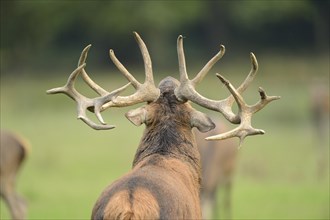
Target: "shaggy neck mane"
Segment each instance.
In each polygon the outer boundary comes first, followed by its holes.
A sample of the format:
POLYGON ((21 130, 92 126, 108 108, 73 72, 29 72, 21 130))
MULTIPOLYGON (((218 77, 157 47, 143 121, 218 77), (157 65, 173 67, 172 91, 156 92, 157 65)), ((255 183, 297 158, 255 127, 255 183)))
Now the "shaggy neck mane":
POLYGON ((154 114, 153 118, 150 123, 146 123, 146 128, 136 153, 133 165, 134 166, 147 157, 154 155, 170 156, 172 158, 177 158, 190 164, 198 174, 200 171, 200 160, 194 137, 191 130, 191 126, 188 122, 191 121, 187 118, 190 117, 189 112, 189 108, 186 103, 182 103, 177 100, 172 89, 171 90, 163 91, 160 97, 155 103, 151 103, 150 105, 158 105, 153 108, 158 110, 154 114), (186 122, 184 125, 183 122, 186 122))

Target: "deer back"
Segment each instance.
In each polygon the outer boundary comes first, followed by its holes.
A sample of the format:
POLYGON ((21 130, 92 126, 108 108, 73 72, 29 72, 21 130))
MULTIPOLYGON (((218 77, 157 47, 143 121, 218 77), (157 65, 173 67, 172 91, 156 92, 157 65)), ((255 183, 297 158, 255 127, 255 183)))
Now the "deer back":
POLYGON ((166 78, 159 84, 160 94, 159 98, 155 101, 137 109, 128 112, 126 116, 137 125, 144 123, 146 127, 133 162, 133 168, 131 172, 119 180, 110 185, 101 195, 94 208, 92 216, 93 219, 118 219, 123 213, 123 208, 119 208, 118 204, 124 207, 125 213, 131 213, 132 218, 147 219, 164 219, 175 219, 179 218, 186 219, 200 218, 201 214, 199 206, 200 172, 200 161, 199 154, 192 131, 192 129, 198 120, 198 128, 202 130, 209 130, 215 127, 213 122, 205 115, 192 108, 190 104, 186 102, 179 101, 173 93, 178 84, 177 80, 170 78, 166 78))

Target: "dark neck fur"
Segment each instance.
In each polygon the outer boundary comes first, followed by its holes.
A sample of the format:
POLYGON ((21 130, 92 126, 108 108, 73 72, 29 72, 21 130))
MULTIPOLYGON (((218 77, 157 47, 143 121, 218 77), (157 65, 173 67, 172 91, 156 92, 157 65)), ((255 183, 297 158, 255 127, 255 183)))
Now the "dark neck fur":
POLYGON ((162 92, 158 100, 154 103, 150 103, 150 108, 155 110, 151 121, 146 123, 146 128, 136 153, 133 163, 133 167, 145 158, 154 155, 161 155, 179 159, 190 164, 198 174, 200 171, 200 161, 199 154, 191 128, 189 112, 190 108, 189 104, 180 102, 176 99, 173 90, 168 90, 162 92))

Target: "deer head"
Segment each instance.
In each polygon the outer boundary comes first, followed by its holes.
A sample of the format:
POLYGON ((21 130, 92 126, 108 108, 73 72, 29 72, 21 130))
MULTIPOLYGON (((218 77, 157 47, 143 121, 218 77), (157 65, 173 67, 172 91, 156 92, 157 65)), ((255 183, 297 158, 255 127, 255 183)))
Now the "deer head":
MULTIPOLYGON (((175 96, 178 103, 185 103, 189 101, 193 102, 208 109, 219 112, 229 121, 234 124, 240 124, 233 130, 206 138, 206 140, 221 140, 233 137, 238 137, 241 144, 245 137, 250 135, 265 134, 263 130, 253 128, 251 124, 252 115, 266 106, 269 102, 279 99, 279 96, 267 96, 263 89, 259 87, 260 101, 252 106, 245 103, 244 99, 241 95, 251 83, 256 75, 258 68, 258 64, 255 56, 252 52, 250 55, 252 66, 251 70, 244 82, 236 89, 233 86, 229 81, 219 74, 215 74, 223 84, 227 87, 231 94, 228 98, 221 100, 211 100, 204 97, 195 90, 196 85, 201 82, 206 75, 213 66, 225 53, 225 48, 222 44, 219 51, 201 70, 191 81, 188 77, 183 47, 183 37, 180 35, 177 40, 177 48, 179 64, 180 81, 170 77, 162 80, 158 87, 155 86, 153 76, 152 64, 149 53, 145 44, 138 34, 134 32, 135 38, 140 48, 144 62, 145 72, 145 79, 144 83, 139 83, 120 62, 116 57, 112 48, 109 53, 111 59, 118 69, 127 79, 129 83, 122 87, 113 91, 109 92, 97 85, 88 75, 85 71, 87 54, 91 46, 90 44, 82 51, 77 67, 70 75, 67 82, 64 86, 48 90, 48 94, 64 93, 74 100, 77 104, 78 118, 94 129, 111 129, 115 127, 114 125, 107 125, 101 116, 101 112, 112 107, 119 107, 130 106, 138 103, 147 102, 146 106, 128 112, 126 116, 131 122, 137 126, 148 122, 151 113, 150 106, 157 101, 162 94, 167 90, 171 90, 175 96), (74 87, 74 83, 80 73, 85 82, 100 96, 95 98, 88 98, 79 93, 74 87), (134 94, 127 96, 121 96, 118 94, 131 85, 137 90, 134 94), (94 112, 100 124, 94 122, 86 116, 86 110, 94 112), (238 106, 238 113, 235 114, 232 110, 232 106, 235 100, 238 106)), ((214 128, 207 116, 196 110, 192 110, 190 123, 192 127, 197 127, 200 131, 204 132, 214 128)))

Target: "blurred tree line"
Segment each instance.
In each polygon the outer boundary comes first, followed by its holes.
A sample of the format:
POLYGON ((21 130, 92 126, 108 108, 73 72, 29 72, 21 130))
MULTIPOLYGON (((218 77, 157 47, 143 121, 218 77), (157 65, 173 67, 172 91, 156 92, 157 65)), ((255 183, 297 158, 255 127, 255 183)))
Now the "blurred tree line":
POLYGON ((70 63, 74 58, 78 59, 80 51, 89 43, 93 44, 92 50, 95 56, 89 58, 89 62, 102 66, 109 62, 108 49, 113 48, 120 60, 137 64, 142 61, 131 31, 139 32, 149 48, 154 64, 161 68, 166 68, 166 64, 176 62, 176 39, 179 34, 186 36, 189 40, 185 41, 185 48, 190 51, 192 59, 208 58, 216 52, 220 43, 224 45, 232 51, 240 51, 246 54, 251 50, 260 52, 285 53, 304 53, 311 52, 316 53, 329 52, 329 0, 279 0, 261 1, 247 0, 225 1, 116 1, 17 0, 1 0, 1 74, 6 74, 11 71, 23 71, 28 68, 34 69, 36 73, 70 63))

